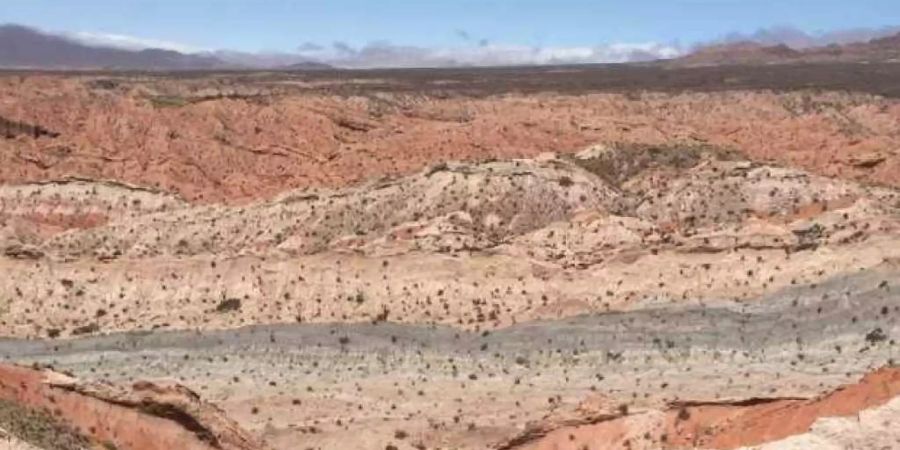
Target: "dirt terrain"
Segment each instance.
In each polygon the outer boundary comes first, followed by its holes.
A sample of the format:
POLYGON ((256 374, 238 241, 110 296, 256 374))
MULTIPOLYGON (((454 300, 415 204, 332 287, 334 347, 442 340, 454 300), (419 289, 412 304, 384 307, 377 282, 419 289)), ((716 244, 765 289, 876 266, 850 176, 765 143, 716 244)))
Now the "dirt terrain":
MULTIPOLYGON (((753 90, 741 83, 769 83, 766 69, 749 70, 733 85, 717 78, 725 69, 667 69, 628 66, 609 76, 610 68, 581 68, 564 75, 545 69, 454 71, 183 74, 179 75, 10 73, 0 76, 0 422, 0 443, 23 449, 161 448, 282 449, 401 449, 810 448, 892 447, 900 438, 885 422, 897 419, 900 297, 900 102, 886 93, 897 90, 896 81, 800 90, 772 83, 753 90), (622 83, 627 74, 671 70, 670 82, 648 90, 649 76, 622 83), (702 74, 714 81, 695 87, 681 84, 702 74), (554 89, 568 77, 570 90, 554 89)), ((864 73, 874 80, 891 65, 837 69, 864 73)))
MULTIPOLYGON (((322 93, 321 82, 290 78, 234 79, 226 76, 209 79, 9 77, 0 78, 0 114, 12 139, 0 140, 0 180, 8 183, 64 179, 70 177, 110 180, 163 190, 192 201, 233 203, 269 198, 288 189, 324 186, 339 187, 376 178, 411 174, 442 161, 478 161, 535 156, 544 152, 573 153, 596 143, 711 145, 741 152, 750 159, 794 166, 825 175, 859 179, 896 186, 900 183, 900 157, 897 153, 900 109, 895 101, 863 94, 802 92, 781 95, 765 92, 679 93, 591 93, 563 95, 548 92, 481 97, 439 96, 371 91, 345 97, 322 93)), ((340 80, 351 85, 368 80, 340 80)))

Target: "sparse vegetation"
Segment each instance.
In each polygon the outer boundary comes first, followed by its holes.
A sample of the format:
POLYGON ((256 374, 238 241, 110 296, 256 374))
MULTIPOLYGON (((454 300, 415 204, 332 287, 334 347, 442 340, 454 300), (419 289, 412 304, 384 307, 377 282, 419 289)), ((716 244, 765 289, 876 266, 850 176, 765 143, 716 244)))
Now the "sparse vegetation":
POLYGON ((223 300, 216 306, 216 311, 222 313, 232 312, 240 310, 242 304, 240 299, 234 298, 228 298, 230 299, 223 300))
POLYGON ((173 96, 159 95, 149 97, 150 104, 156 108, 178 108, 186 106, 191 103, 188 99, 180 96, 173 96))
POLYGON ((6 400, 0 400, 0 429, 1 429, 22 440, 39 448, 47 450, 67 450, 86 449, 91 447, 89 440, 64 424, 60 423, 49 414, 24 408, 6 400))

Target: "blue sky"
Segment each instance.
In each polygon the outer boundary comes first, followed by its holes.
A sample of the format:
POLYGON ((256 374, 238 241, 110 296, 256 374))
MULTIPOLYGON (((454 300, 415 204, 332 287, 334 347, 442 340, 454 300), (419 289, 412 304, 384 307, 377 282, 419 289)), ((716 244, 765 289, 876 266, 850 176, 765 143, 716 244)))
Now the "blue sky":
POLYGON ((126 35, 178 43, 197 48, 218 49, 291 51, 304 42, 328 44, 339 41, 358 47, 374 41, 389 41, 395 44, 435 47, 459 46, 485 39, 490 42, 539 47, 559 47, 617 43, 653 42, 690 44, 719 37, 731 32, 752 32, 762 27, 789 25, 808 31, 900 25, 900 0, 465 0, 155 0, 0 0, 0 22, 20 23, 55 32, 84 32, 126 35))

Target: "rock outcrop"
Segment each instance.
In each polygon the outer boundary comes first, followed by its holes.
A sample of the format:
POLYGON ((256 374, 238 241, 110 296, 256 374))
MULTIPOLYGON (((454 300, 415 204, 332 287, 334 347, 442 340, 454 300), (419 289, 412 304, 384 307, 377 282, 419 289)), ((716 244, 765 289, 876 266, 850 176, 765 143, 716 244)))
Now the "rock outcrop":
MULTIPOLYGON (((37 427, 48 433, 60 433, 62 429, 80 436, 84 445, 104 445, 108 448, 135 450, 171 449, 176 448, 188 450, 258 450, 263 448, 262 443, 242 430, 239 425, 228 419, 222 411, 200 399, 198 395, 182 386, 140 382, 128 387, 96 383, 82 383, 70 377, 47 370, 39 370, 3 364, 0 368, 0 401, 11 403, 24 410, 46 411, 45 420, 54 422, 52 426, 38 423, 23 425, 37 427)), ((54 438, 45 438, 52 443, 54 438)))
POLYGON ((857 384, 845 386, 831 393, 814 399, 778 398, 762 398, 731 401, 679 402, 662 411, 652 410, 630 412, 626 409, 605 416, 585 415, 580 409, 573 413, 576 418, 560 421, 553 417, 531 425, 524 433, 496 445, 496 449, 617 449, 625 447, 637 449, 732 449, 743 447, 770 449, 793 448, 807 444, 835 445, 826 441, 828 430, 841 426, 857 432, 856 437, 846 439, 867 442, 900 442, 900 432, 882 426, 898 419, 895 398, 900 392, 900 368, 884 368, 863 377, 857 384), (831 418, 843 418, 858 415, 876 416, 886 421, 879 424, 869 419, 863 424, 854 426, 831 418), (879 427, 879 436, 859 432, 863 427, 879 427))

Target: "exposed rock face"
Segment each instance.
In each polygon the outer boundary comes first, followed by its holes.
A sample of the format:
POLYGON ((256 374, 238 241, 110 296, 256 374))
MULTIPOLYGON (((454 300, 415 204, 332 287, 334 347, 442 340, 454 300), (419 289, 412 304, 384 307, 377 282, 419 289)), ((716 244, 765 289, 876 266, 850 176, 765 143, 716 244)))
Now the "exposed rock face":
POLYGON ((698 446, 706 448, 733 448, 770 442, 806 432, 817 419, 827 417, 848 417, 869 409, 879 407, 889 402, 900 393, 900 368, 886 368, 865 376, 858 384, 844 387, 830 394, 811 400, 788 400, 766 399, 761 401, 747 400, 738 403, 737 408, 726 405, 693 405, 689 404, 675 405, 676 411, 668 413, 674 418, 667 429, 669 440, 673 446, 698 446))
POLYGON ((499 449, 616 449, 626 447, 642 449, 678 449, 683 448, 732 449, 744 446, 760 446, 765 449, 795 448, 799 445, 816 443, 827 446, 815 448, 848 448, 834 445, 838 442, 900 442, 900 432, 884 428, 885 422, 879 423, 871 419, 876 417, 890 421, 897 420, 895 398, 900 392, 900 369, 885 368, 865 376, 859 383, 843 387, 830 394, 810 400, 769 398, 695 403, 685 402, 673 405, 667 410, 611 413, 602 416, 586 415, 581 411, 575 411, 582 418, 560 421, 552 418, 532 425, 524 434, 494 446, 499 449), (865 421, 853 426, 848 420, 824 418, 843 418, 859 414, 868 416, 865 421), (833 431, 842 427, 855 434, 836 438, 833 431), (868 429, 884 434, 868 433, 861 430, 868 429))
POLYGON ((895 398, 883 406, 862 411, 854 417, 828 417, 819 419, 814 423, 809 432, 791 437, 780 441, 773 442, 750 448, 762 450, 799 450, 813 448, 827 450, 841 450, 850 448, 883 449, 895 448, 900 446, 900 436, 893 425, 900 419, 900 399, 895 398))
POLYGON ((169 449, 174 448, 204 450, 212 449, 231 450, 254 450, 263 448, 261 443, 244 432, 220 410, 202 401, 196 394, 181 386, 165 386, 147 382, 135 383, 131 388, 117 387, 105 384, 82 384, 71 378, 48 371, 41 371, 3 364, 0 368, 0 399, 31 409, 49 411, 55 421, 70 426, 90 442, 108 447, 134 450, 169 449))
MULTIPOLYGON (((667 76, 669 93, 597 93, 578 86, 559 92, 535 92, 564 78, 527 71, 440 72, 367 73, 337 80, 322 74, 231 74, 178 77, 7 75, 0 81, 0 351, 0 384, 0 427, 26 444, 49 450, 115 445, 119 449, 256 449, 264 442, 280 449, 520 448, 734 448, 742 446, 891 441, 876 421, 893 413, 898 371, 889 367, 837 392, 880 366, 895 367, 900 311, 900 102, 890 98, 834 92, 681 92, 682 77, 745 76, 716 68, 694 72, 640 72, 667 76), (47 364, 79 380, 29 369, 47 364), (847 423, 858 411, 872 411, 872 422, 847 423)), ((575 69, 586 81, 605 68, 575 69)))
POLYGON ((122 220, 151 212, 159 212, 183 207, 184 202, 175 197, 137 187, 111 182, 79 180, 72 179, 23 185, 0 185, 0 247, 7 256, 23 259, 34 259, 43 255, 34 245, 45 239, 70 230, 82 230, 101 226, 113 219, 122 220))
POLYGON ((746 300, 800 283, 813 283, 854 270, 874 268, 900 255, 897 191, 819 177, 800 171, 740 161, 708 149, 656 148, 644 159, 630 157, 641 149, 593 148, 577 157, 439 166, 408 177, 339 190, 298 191, 246 206, 193 206, 164 195, 121 187, 74 184, 8 187, 2 201, 10 221, 5 246, 9 259, 0 262, 7 276, 0 284, 10 315, 4 322, 10 335, 37 337, 160 328, 221 328, 253 323, 404 321, 490 329, 535 319, 640 308, 646 305, 724 299, 746 300), (93 213, 106 223, 53 233, 48 216, 37 211, 51 211, 69 220, 69 228, 93 213), (85 191, 89 198, 66 204, 65 200, 85 191), (638 166, 626 168, 622 164, 641 160, 638 166), (490 292, 491 303, 479 300, 490 292))
MULTIPOLYGON (((381 448, 394 442, 398 428, 411 444, 479 449, 504 439, 509 448, 551 435, 559 427, 617 426, 629 442, 675 442, 698 431, 666 431, 678 411, 666 405, 692 398, 699 429, 714 424, 723 433, 699 433, 711 440, 743 435, 715 418, 766 420, 798 397, 810 397, 888 359, 898 331, 895 287, 899 281, 898 190, 812 175, 804 171, 748 161, 709 146, 598 146, 567 156, 544 154, 535 159, 436 165, 417 174, 340 189, 301 190, 245 205, 195 205, 160 192, 83 181, 11 186, 0 192, 10 222, 30 220, 38 232, 8 234, 8 239, 33 253, 0 260, 7 336, 48 339, 0 347, 13 361, 58 363, 92 379, 102 373, 122 381, 177 376, 216 399, 229 414, 277 448, 293 449, 298 438, 321 448, 381 448), (30 210, 58 211, 61 218, 94 211, 106 222, 84 227, 53 227, 35 219, 30 210), (598 384, 604 397, 573 414, 559 413, 598 384), (412 396, 404 393, 397 380, 410 380, 412 396), (767 397, 790 398, 781 402, 740 400, 767 397), (359 401, 342 400, 345 392, 358 392, 359 401), (232 329, 258 324, 279 324, 270 328, 232 329)), ((143 385, 134 393, 68 388, 116 404, 139 407, 143 385)), ((151 408, 163 417, 184 417, 167 406, 151 408)), ((774 441, 796 432, 772 427, 774 441)))
POLYGON ((351 98, 306 92, 290 80, 282 83, 174 80, 164 79, 142 83, 124 79, 112 89, 92 87, 90 81, 54 77, 0 78, 1 116, 11 121, 44 127, 60 135, 35 139, 27 135, 0 142, 0 181, 14 183, 78 176, 164 189, 193 201, 234 203, 269 198, 291 188, 335 187, 380 177, 410 174, 441 161, 535 156, 543 152, 576 152, 594 143, 714 145, 743 152, 748 158, 798 166, 814 173, 898 186, 900 159, 897 154, 900 108, 896 101, 855 94, 771 93, 664 94, 518 95, 470 99, 371 93, 351 98))

